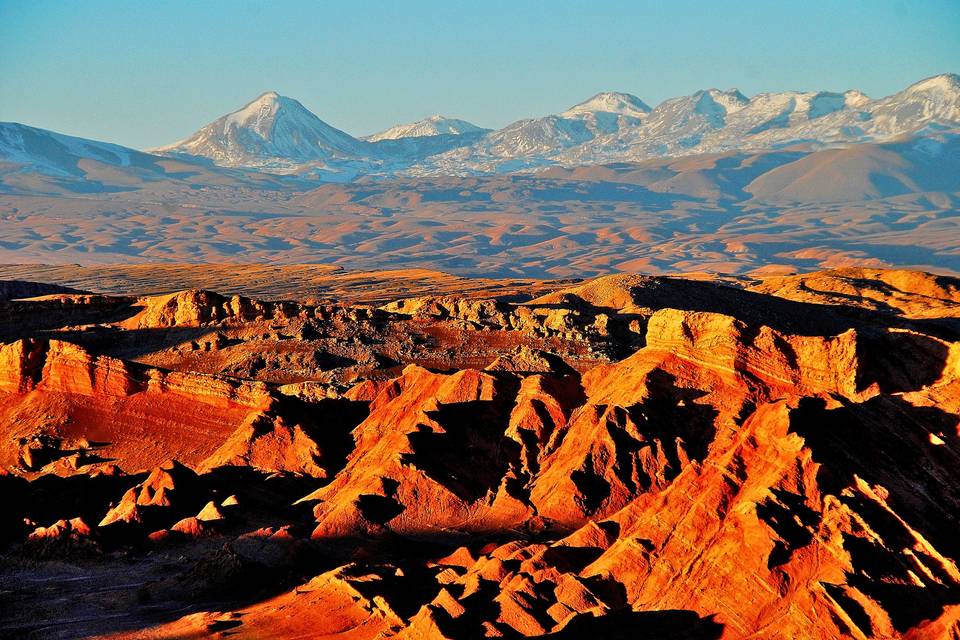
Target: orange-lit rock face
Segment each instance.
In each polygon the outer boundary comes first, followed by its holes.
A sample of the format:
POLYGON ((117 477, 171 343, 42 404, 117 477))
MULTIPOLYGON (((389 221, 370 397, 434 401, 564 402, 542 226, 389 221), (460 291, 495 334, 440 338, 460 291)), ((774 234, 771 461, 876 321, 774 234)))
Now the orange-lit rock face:
MULTIPOLYGON (((525 300, 439 296, 391 302, 379 308, 264 302, 195 291, 138 300, 95 327, 66 320, 0 346, 0 490, 11 497, 3 511, 5 553, 27 557, 59 592, 54 605, 26 590, 2 632, 53 638, 34 619, 60 620, 71 637, 202 637, 223 632, 239 638, 623 637, 628 638, 948 638, 960 635, 960 544, 960 349, 956 281, 921 273, 849 270, 723 285, 713 281, 612 276, 525 300), (59 568, 79 559, 89 574, 81 590, 59 568)), ((22 579, 14 568, 2 570, 4 579, 22 579)))

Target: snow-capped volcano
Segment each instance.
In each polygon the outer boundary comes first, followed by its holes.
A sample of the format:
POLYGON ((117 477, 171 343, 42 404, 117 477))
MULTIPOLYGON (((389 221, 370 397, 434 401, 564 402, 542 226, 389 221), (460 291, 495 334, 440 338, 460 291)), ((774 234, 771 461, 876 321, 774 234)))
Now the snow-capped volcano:
POLYGON ((602 92, 566 110, 562 115, 570 117, 586 113, 609 113, 632 117, 641 118, 651 111, 650 107, 639 98, 631 94, 614 92, 602 92))
POLYGON ((386 130, 363 138, 372 142, 383 140, 394 140, 403 138, 436 136, 441 135, 459 135, 489 131, 464 120, 438 115, 434 115, 412 123, 397 125, 386 130))
POLYGON ((326 163, 334 160, 366 158, 370 153, 368 144, 324 122, 296 100, 271 91, 263 94, 240 109, 222 117, 205 126, 188 138, 172 145, 151 150, 158 153, 194 155, 206 157, 223 166, 255 166, 278 169, 305 163, 326 163))
POLYGON ((256 168, 277 172, 308 172, 321 168, 325 179, 346 179, 359 174, 391 175, 404 174, 428 175, 515 172, 553 165, 592 164, 734 150, 774 149, 799 144, 814 148, 891 140, 930 127, 960 128, 960 75, 945 74, 925 79, 893 95, 874 100, 860 92, 796 91, 761 93, 749 98, 737 90, 706 89, 664 101, 652 109, 635 95, 605 91, 554 115, 517 121, 492 132, 460 120, 438 116, 392 128, 360 140, 323 122, 298 102, 270 91, 241 109, 211 123, 186 140, 155 152, 203 156, 220 165, 256 168))

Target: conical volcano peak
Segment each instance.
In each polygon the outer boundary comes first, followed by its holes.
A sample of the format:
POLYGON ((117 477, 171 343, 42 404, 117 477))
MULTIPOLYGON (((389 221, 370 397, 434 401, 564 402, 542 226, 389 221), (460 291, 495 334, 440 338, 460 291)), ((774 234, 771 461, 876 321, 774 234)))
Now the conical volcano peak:
POLYGON ((335 157, 348 158, 363 157, 367 151, 363 142, 327 124, 298 101, 269 90, 240 108, 218 119, 202 128, 189 138, 159 151, 205 156, 224 166, 281 166, 293 163, 327 161, 335 157))

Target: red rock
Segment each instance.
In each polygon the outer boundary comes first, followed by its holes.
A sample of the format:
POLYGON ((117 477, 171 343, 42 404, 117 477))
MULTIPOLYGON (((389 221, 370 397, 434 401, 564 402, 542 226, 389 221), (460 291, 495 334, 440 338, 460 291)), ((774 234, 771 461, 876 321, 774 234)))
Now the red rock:
POLYGON ((189 537, 199 537, 211 534, 213 531, 207 521, 203 521, 195 517, 188 517, 176 522, 170 529, 175 532, 183 534, 189 537))
POLYGON ((161 370, 57 341, 26 340, 0 347, 0 425, 32 458, 10 478, 10 519, 23 543, 23 520, 66 508, 95 513, 110 499, 84 493, 108 487, 122 497, 100 523, 141 536, 127 540, 67 519, 33 532, 24 545, 97 538, 135 556, 144 533, 157 546, 174 539, 181 548, 151 548, 152 558, 190 557, 164 584, 186 599, 184 583, 211 590, 225 609, 170 619, 148 633, 170 638, 230 631, 241 637, 603 637, 926 638, 958 635, 960 552, 954 533, 960 525, 960 342, 956 326, 959 283, 928 275, 860 270, 736 282, 738 288, 702 281, 620 275, 580 284, 519 306, 487 299, 468 303, 444 297, 338 312, 192 293, 144 302, 135 323, 229 332, 218 353, 196 350, 190 358, 220 358, 248 334, 284 353, 289 341, 320 341, 336 321, 358 361, 388 343, 396 360, 362 371, 348 361, 322 383, 336 398, 283 396, 264 383, 161 370), (149 465, 147 478, 87 474, 76 450, 99 453, 99 433, 117 440, 118 465, 187 449, 200 474, 180 464, 149 465), (477 367, 496 359, 490 369, 425 369, 454 357, 425 358, 435 341, 477 367), (547 350, 570 357, 580 373, 552 365, 547 350), (194 540, 246 524, 250 530, 231 538, 194 540), (295 579, 301 582, 292 592, 272 581, 295 579), (477 347, 499 342, 497 358, 477 347), (244 518, 232 519, 238 494, 244 518), (231 600, 230 588, 254 590, 231 600), (40 458, 63 454, 55 465, 40 458))

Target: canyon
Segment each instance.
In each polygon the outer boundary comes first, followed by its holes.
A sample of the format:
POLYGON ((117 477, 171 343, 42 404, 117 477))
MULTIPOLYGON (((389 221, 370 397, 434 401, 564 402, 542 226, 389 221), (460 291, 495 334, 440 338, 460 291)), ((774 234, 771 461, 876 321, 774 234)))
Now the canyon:
POLYGON ((488 637, 735 638, 953 638, 960 634, 960 551, 956 539, 960 493, 960 279, 919 271, 854 266, 806 273, 659 276, 623 273, 586 279, 474 279, 425 271, 347 272, 318 265, 4 267, 0 289, 0 576, 0 638, 443 638, 488 637))

